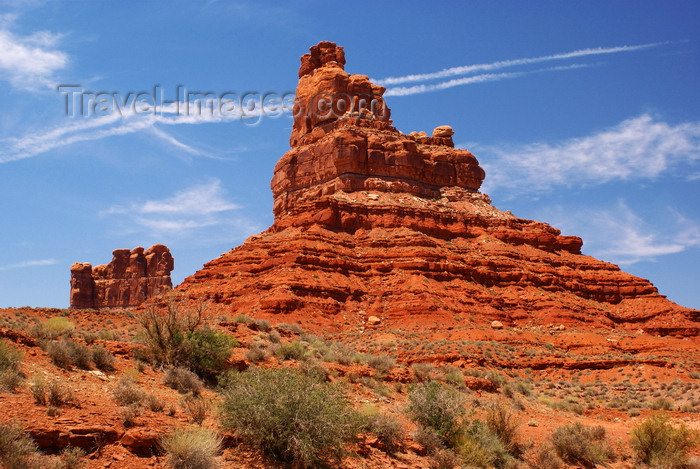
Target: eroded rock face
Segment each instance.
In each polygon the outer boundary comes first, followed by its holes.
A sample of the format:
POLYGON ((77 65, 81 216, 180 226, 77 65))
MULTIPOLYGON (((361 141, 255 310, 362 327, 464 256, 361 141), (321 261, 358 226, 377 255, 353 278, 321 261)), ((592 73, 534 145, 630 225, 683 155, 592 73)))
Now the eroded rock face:
POLYGON ((146 250, 142 247, 137 247, 132 250, 118 249, 113 251, 113 259, 109 264, 92 267, 90 263, 76 263, 71 266, 71 282, 70 305, 75 308, 127 307, 139 305, 148 299, 172 288, 170 274, 174 267, 173 258, 168 248, 161 244, 157 244, 146 250))
POLYGON ((297 106, 289 150, 276 165, 272 181, 275 221, 271 228, 204 266, 179 287, 189 298, 205 298, 214 302, 222 312, 286 316, 329 329, 364 328, 370 316, 380 319, 373 327, 393 327, 426 320, 446 326, 472 320, 499 321, 506 326, 519 322, 593 323, 605 327, 648 328, 658 332, 691 333, 699 313, 667 301, 649 281, 623 272, 616 266, 581 254, 582 241, 541 222, 522 219, 493 207, 487 195, 478 192, 485 175, 472 153, 453 147, 451 126, 438 125, 429 137, 426 132, 402 133, 392 126, 382 87, 371 84, 366 76, 347 74, 343 49, 324 41, 302 57, 297 90, 297 106))

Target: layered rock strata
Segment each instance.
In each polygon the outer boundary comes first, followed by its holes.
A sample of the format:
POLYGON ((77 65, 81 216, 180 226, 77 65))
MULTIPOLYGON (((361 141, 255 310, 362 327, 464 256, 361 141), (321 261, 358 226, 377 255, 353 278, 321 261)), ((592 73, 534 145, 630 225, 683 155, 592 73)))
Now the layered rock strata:
POLYGON ((168 248, 161 244, 157 244, 146 250, 142 247, 114 250, 112 260, 109 264, 92 267, 90 263, 74 263, 71 267, 71 280, 70 305, 74 308, 102 308, 138 306, 146 300, 172 288, 170 274, 174 267, 173 258, 168 248))
POLYGON ((366 76, 346 73, 343 48, 323 41, 302 57, 290 149, 275 166, 272 182, 274 226, 207 264, 178 288, 191 298, 209 298, 222 311, 257 315, 288 314, 303 322, 334 330, 365 325, 371 315, 375 327, 390 327, 428 320, 445 327, 470 320, 547 323, 590 323, 605 327, 644 328, 681 334, 697 332, 698 312, 681 307, 663 297, 650 282, 621 271, 617 266, 581 254, 582 241, 543 223, 522 219, 493 207, 487 195, 478 192, 485 174, 470 151, 454 148, 450 126, 438 126, 430 136, 424 132, 403 134, 392 125, 389 109, 383 98, 384 88, 371 83, 366 76))

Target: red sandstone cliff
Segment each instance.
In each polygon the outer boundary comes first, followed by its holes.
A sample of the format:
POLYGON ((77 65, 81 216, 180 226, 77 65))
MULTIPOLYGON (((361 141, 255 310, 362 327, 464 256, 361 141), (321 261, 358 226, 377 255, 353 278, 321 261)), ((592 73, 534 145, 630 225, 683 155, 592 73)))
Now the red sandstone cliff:
POLYGON ((88 263, 74 263, 71 267, 71 280, 70 307, 78 308, 127 307, 139 305, 148 299, 172 288, 170 274, 174 266, 173 258, 168 248, 161 244, 157 244, 146 250, 142 247, 137 247, 132 250, 118 249, 113 251, 113 258, 110 264, 93 267, 88 263))
POLYGON ((428 321, 446 327, 458 321, 481 320, 581 323, 682 334, 697 334, 698 312, 679 306, 663 297, 650 282, 623 272, 616 266, 581 254, 582 239, 563 235, 548 224, 518 218, 491 205, 488 197, 478 191, 485 175, 472 153, 453 147, 451 127, 439 126, 430 137, 423 132, 406 135, 393 128, 382 87, 371 84, 366 76, 346 74, 343 48, 323 41, 301 58, 294 123, 290 142, 292 147, 276 165, 272 182, 275 220, 272 227, 205 265, 178 288, 192 298, 209 298, 224 312, 258 315, 283 314, 330 329, 363 326, 369 316, 377 316, 386 328, 414 321, 428 321))

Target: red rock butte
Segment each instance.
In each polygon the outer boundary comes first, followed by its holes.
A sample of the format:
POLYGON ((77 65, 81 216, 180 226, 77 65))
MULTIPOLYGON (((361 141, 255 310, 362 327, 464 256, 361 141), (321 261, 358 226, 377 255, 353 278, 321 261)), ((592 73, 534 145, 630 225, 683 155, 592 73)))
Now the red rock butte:
POLYGON ((438 126, 429 137, 425 132, 402 133, 392 126, 389 109, 383 98, 384 88, 371 83, 367 76, 347 74, 343 48, 323 41, 302 56, 290 150, 277 162, 271 184, 275 221, 269 229, 210 262, 177 288, 188 298, 210 300, 218 312, 295 320, 327 330, 436 326, 447 328, 461 321, 500 321, 506 324, 586 324, 597 327, 617 327, 666 334, 697 335, 698 312, 668 301, 649 281, 623 272, 615 265, 581 254, 582 240, 562 233, 547 224, 519 218, 492 206, 488 196, 478 192, 486 173, 468 150, 454 148, 450 126, 438 126))
POLYGON ((170 274, 174 266, 173 258, 168 248, 161 244, 157 244, 146 250, 142 247, 137 247, 132 250, 126 249, 117 249, 113 251, 113 259, 109 264, 92 267, 90 263, 74 263, 71 267, 70 307, 75 308, 102 308, 138 306, 146 300, 172 289, 172 284, 170 274))

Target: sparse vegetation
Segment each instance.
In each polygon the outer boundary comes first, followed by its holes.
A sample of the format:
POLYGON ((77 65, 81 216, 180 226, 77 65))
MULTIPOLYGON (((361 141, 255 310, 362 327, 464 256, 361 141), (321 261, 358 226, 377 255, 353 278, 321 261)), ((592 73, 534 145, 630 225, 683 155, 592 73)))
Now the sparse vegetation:
POLYGON ((171 388, 183 394, 190 393, 197 396, 201 391, 203 387, 203 383, 195 373, 186 368, 180 367, 171 367, 166 370, 164 374, 164 383, 171 388))
POLYGON ((113 390, 114 397, 117 403, 122 406, 127 406, 133 404, 141 404, 146 398, 146 394, 136 383, 130 376, 122 375, 113 390))
POLYGON ((432 381, 428 383, 415 385, 409 392, 409 401, 407 412, 410 418, 422 426, 432 430, 439 436, 443 443, 452 442, 461 429, 463 419, 465 418, 466 412, 464 405, 465 399, 461 393, 451 386, 432 381))
POLYGON ((604 464, 614 456, 612 449, 608 444, 605 437, 606 433, 602 426, 590 427, 585 426, 579 422, 562 426, 555 429, 552 434, 552 442, 557 455, 564 461, 570 464, 580 464, 587 468, 591 468, 598 464, 604 464))
POLYGON ((238 345, 234 338, 204 325, 202 317, 205 308, 203 303, 191 307, 179 304, 174 297, 169 297, 163 314, 153 307, 147 309, 141 318, 141 323, 143 330, 143 340, 148 358, 160 365, 183 366, 201 375, 216 373, 222 371, 233 347, 238 345))
POLYGON ((207 428, 199 427, 188 429, 178 429, 161 440, 161 444, 167 454, 166 464, 173 469, 212 469, 217 466, 215 459, 221 448, 222 442, 221 438, 207 428))
POLYGON ((695 431, 689 429, 683 424, 677 427, 672 426, 667 415, 660 414, 654 414, 632 430, 630 444, 638 461, 655 468, 676 469, 682 469, 688 467, 689 451, 700 442, 700 435, 695 431))
POLYGON ((332 459, 342 454, 345 443, 354 438, 360 428, 360 420, 357 413, 350 408, 340 389, 292 369, 253 369, 240 373, 229 373, 223 381, 223 402, 221 412, 222 421, 225 426, 233 429, 249 443, 256 445, 273 456, 283 460, 293 461, 302 468, 322 461, 332 459))
POLYGON ((13 391, 19 387, 22 381, 22 377, 19 371, 19 366, 21 359, 21 353, 7 343, 3 340, 0 340, 0 390, 13 391))
POLYGON ((7 469, 27 469, 40 467, 36 459, 37 448, 34 442, 31 438, 23 429, 20 424, 13 422, 0 422, 0 463, 7 469))

